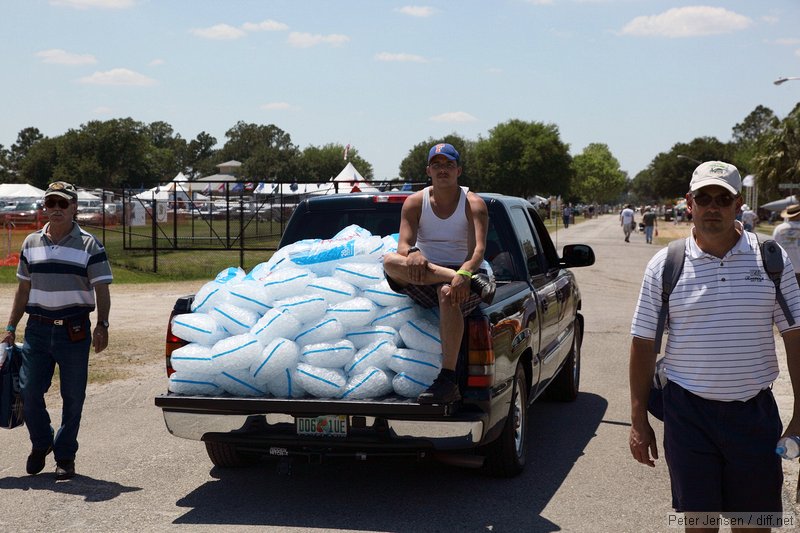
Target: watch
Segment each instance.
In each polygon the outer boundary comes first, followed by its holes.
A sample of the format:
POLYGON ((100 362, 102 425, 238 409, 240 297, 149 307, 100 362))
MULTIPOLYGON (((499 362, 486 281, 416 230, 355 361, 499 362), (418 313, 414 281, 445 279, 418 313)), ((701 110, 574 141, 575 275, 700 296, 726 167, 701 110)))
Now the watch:
POLYGON ((407 254, 408 255, 415 252, 419 252, 420 250, 417 246, 413 246, 408 249, 407 254))
POLYGON ((102 326, 107 329, 109 328, 109 322, 106 320, 101 320, 103 321, 98 321, 97 325, 102 326))

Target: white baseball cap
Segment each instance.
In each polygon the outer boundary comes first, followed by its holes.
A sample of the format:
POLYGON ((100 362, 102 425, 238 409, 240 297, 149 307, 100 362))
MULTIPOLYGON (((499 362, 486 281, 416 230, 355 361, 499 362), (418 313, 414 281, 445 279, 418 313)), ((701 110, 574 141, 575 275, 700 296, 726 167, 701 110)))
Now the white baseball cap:
POLYGON ((691 192, 695 192, 704 187, 715 185, 722 186, 736 196, 741 192, 742 182, 741 177, 737 168, 731 164, 719 161, 708 161, 699 165, 693 173, 690 185, 691 192))

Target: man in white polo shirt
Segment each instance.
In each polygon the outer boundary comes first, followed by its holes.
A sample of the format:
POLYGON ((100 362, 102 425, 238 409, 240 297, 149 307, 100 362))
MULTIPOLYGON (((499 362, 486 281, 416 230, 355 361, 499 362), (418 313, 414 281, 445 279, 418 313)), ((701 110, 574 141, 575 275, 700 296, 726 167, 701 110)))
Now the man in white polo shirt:
MULTIPOLYGON (((694 227, 686 245, 683 272, 669 299, 669 337, 663 354, 668 382, 663 392, 665 455, 670 474, 674 509, 703 519, 725 512, 760 513, 781 511, 782 468, 774 447, 782 434, 781 421, 770 387, 779 374, 773 334, 774 323, 783 336, 796 404, 800 399, 800 319, 790 328, 776 300, 775 286, 764 269, 756 234, 746 232, 736 216, 742 204, 740 174, 733 165, 713 160, 699 165, 693 174, 686 207, 693 216, 694 227)), ((631 329, 633 337, 630 354, 631 424, 629 447, 636 461, 653 467, 659 449, 646 411, 656 356, 654 342, 657 318, 661 304, 663 269, 667 253, 665 247, 653 257, 647 266, 631 329)), ((800 317, 800 292, 791 262, 782 250, 784 266, 780 288, 796 320, 800 317)), ((800 435, 800 410, 798 406, 784 434, 800 435)))

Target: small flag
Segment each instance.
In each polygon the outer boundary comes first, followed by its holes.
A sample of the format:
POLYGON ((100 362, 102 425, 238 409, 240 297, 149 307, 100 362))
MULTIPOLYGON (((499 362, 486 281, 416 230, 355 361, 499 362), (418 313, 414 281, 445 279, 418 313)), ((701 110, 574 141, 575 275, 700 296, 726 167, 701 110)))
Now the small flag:
POLYGON ((252 182, 246 182, 244 186, 244 189, 247 191, 253 191, 255 186, 256 185, 252 182))
POLYGON ((202 194, 207 195, 211 192, 211 186, 212 185, 208 184, 203 188, 202 193, 202 194))
POLYGON ((348 158, 348 153, 350 148, 350 144, 348 143, 345 148, 344 153, 344 160, 346 161, 348 158))

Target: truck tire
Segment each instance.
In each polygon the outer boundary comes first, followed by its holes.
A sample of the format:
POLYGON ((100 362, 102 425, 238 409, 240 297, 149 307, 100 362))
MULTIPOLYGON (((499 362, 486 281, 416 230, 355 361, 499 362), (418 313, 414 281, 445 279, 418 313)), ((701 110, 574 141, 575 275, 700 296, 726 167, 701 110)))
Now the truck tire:
POLYGON ((498 477, 512 477, 521 473, 525 465, 527 448, 526 444, 527 422, 527 382, 523 365, 517 365, 511 403, 502 432, 496 440, 487 445, 485 449, 486 458, 483 469, 489 474, 498 477))
POLYGON ((576 318, 574 326, 574 336, 571 350, 563 366, 547 390, 547 397, 553 400, 563 402, 570 402, 576 400, 579 392, 581 347, 582 341, 582 330, 580 319, 576 318))
POLYGON ((239 451, 232 445, 224 442, 210 441, 205 441, 207 454, 214 465, 221 468, 234 468, 252 465, 257 461, 255 456, 248 454, 244 454, 239 451))

